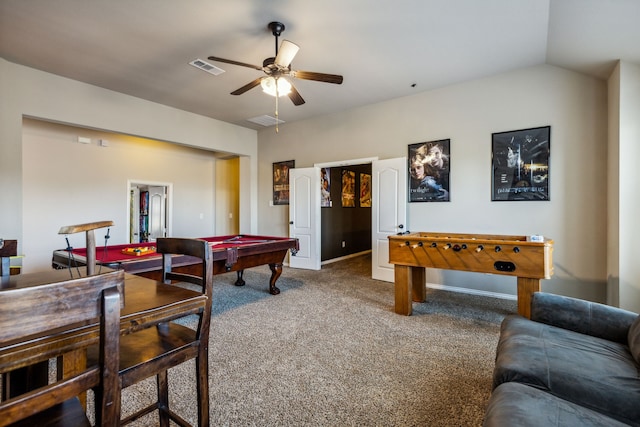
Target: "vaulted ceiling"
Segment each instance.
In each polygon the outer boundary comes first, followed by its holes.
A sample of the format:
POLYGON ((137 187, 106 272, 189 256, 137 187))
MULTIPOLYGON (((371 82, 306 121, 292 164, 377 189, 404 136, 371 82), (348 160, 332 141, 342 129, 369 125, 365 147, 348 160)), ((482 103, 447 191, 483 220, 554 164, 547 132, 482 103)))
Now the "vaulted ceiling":
POLYGON ((289 122, 345 110, 487 76, 545 63, 606 79, 619 59, 640 65, 640 0, 325 0, 321 1, 279 0, 116 0, 0 0, 0 55, 8 61, 249 128, 264 128, 246 119, 275 113, 275 98, 262 93, 259 86, 237 97, 229 93, 262 76, 262 71, 207 59, 210 55, 261 66, 264 59, 275 55, 275 40, 267 26, 270 21, 281 21, 286 28, 279 40, 287 39, 301 46, 291 65, 294 69, 344 75, 343 85, 296 79, 292 81, 307 103, 295 107, 287 97, 279 98, 279 119, 289 122), (226 71, 216 76, 188 64, 198 58, 226 71))

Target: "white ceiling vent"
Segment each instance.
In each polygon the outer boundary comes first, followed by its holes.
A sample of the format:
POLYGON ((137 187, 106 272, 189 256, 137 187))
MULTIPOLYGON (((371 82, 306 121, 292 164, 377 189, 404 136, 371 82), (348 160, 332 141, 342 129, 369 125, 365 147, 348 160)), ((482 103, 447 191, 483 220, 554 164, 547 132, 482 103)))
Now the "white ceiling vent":
POLYGON ((218 75, 223 73, 226 71, 222 69, 208 63, 200 59, 196 59, 188 63, 191 65, 204 71, 214 75, 218 75))
POLYGON ((248 119, 247 120, 249 121, 266 127, 278 124, 285 123, 284 121, 268 115, 262 115, 264 116, 259 116, 248 119))

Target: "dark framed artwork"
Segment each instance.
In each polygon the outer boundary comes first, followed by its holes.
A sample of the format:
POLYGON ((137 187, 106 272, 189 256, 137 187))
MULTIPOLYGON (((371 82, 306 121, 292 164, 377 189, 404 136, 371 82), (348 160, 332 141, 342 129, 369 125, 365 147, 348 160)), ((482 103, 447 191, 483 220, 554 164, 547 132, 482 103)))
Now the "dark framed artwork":
POLYGON ((412 144, 408 146, 409 188, 409 202, 446 202, 450 201, 450 186, 449 182, 450 168, 450 138, 441 140, 412 144))
POLYGON ((342 207, 355 207, 355 172, 350 170, 342 170, 342 182, 341 199, 342 207))
POLYGON ((295 167, 295 161, 293 160, 273 163, 273 205, 289 205, 289 170, 295 167))
POLYGON ((366 207, 371 208, 371 175, 364 173, 360 173, 360 198, 359 196, 360 207, 366 207))
POLYGON ((550 126, 495 133, 492 134, 492 201, 549 201, 549 181, 550 169, 549 165, 550 151, 550 126))

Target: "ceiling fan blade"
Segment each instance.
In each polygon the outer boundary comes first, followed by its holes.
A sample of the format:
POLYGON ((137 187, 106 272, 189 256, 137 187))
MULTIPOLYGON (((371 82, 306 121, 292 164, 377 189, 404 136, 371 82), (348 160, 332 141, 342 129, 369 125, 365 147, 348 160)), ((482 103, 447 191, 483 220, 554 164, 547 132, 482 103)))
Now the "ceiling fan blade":
POLYGON ((291 90, 288 96, 290 98, 294 105, 298 106, 303 104, 306 102, 305 101, 301 96, 295 87, 295 86, 291 85, 291 90))
POLYGON ((291 63, 300 48, 299 46, 287 40, 283 40, 274 61, 275 64, 283 68, 287 68, 291 63))
POLYGON ((311 80, 330 83, 337 84, 342 84, 343 80, 343 76, 339 75, 321 73, 306 71, 291 71, 290 75, 296 78, 307 80, 311 80))
POLYGON ((263 70, 263 68, 255 65, 250 64, 222 58, 211 56, 209 56, 208 59, 214 61, 226 63, 230 64, 235 65, 251 68, 258 70, 263 70))
POLYGON ((257 86, 260 85, 262 78, 259 78, 251 82, 232 92, 230 93, 233 95, 240 95, 257 86))

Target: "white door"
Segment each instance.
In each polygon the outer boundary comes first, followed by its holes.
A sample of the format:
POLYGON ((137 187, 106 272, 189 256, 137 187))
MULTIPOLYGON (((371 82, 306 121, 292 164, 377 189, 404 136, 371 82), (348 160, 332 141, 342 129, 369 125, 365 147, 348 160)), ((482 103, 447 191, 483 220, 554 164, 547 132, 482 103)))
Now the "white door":
POLYGON ((303 269, 320 270, 321 266, 321 245, 321 215, 320 204, 321 200, 320 187, 320 169, 316 167, 310 168, 296 168, 289 171, 290 206, 289 211, 289 236, 298 239, 300 248, 296 255, 290 257, 290 267, 303 269))
POLYGON ((372 161, 372 202, 373 206, 372 217, 372 279, 394 282, 394 266, 389 263, 388 236, 407 230, 407 216, 406 212, 407 202, 407 158, 397 158, 393 159, 372 161))
POLYGON ((139 236, 140 228, 140 189, 136 186, 134 187, 130 187, 129 214, 129 243, 140 243, 140 234, 139 236))
POLYGON ((149 241, 155 241, 157 238, 166 236, 166 188, 163 186, 150 186, 149 189, 149 241))

